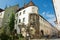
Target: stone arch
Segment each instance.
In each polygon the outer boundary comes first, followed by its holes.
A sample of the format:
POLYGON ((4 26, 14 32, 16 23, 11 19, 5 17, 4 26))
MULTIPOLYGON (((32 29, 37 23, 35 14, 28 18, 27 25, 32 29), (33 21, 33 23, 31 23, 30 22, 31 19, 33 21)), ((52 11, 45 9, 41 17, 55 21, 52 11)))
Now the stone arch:
POLYGON ((41 34, 44 35, 44 31, 42 30, 41 29, 41 34))

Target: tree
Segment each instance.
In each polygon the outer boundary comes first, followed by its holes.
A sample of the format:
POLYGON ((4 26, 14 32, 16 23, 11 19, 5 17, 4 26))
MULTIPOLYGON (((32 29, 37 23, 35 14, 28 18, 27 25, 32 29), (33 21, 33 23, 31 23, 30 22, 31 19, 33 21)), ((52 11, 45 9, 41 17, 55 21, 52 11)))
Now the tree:
POLYGON ((0 39, 3 40, 8 40, 9 38, 9 36, 5 33, 7 32, 3 32, 2 34, 1 32, 0 39))
POLYGON ((15 18, 15 14, 13 12, 10 17, 9 28, 10 26, 10 32, 12 32, 14 28, 14 24, 16 24, 14 22, 15 18))

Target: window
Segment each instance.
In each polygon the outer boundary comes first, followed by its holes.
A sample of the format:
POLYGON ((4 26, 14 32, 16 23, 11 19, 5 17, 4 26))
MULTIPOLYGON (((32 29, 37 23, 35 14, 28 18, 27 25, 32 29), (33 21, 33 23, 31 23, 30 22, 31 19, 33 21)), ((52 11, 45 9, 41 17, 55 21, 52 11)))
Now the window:
POLYGON ((23 14, 25 14, 25 10, 24 9, 23 14))
POLYGON ((39 16, 37 14, 36 17, 37 23, 39 20, 39 16))
POLYGON ((18 14, 17 15, 18 17, 18 14))
POLYGON ((21 16, 21 11, 20 14, 21 16))
POLYGON ((19 20, 19 24, 21 22, 20 18, 19 20))
POLYGON ((17 25, 17 21, 16 19, 16 23, 17 25))
POLYGON ((37 19, 36 18, 35 16, 37 15, 32 14, 30 16, 30 21, 33 22, 37 19))
POLYGON ((25 20, 25 18, 23 18, 23 23, 25 20))

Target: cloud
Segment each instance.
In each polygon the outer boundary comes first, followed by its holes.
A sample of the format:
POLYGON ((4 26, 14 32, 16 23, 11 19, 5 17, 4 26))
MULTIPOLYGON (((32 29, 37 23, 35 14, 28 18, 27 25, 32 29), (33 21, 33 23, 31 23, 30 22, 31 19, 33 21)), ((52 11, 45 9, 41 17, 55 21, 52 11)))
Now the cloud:
POLYGON ((45 15, 45 12, 41 13, 44 15, 45 15))
POLYGON ((47 12, 43 12, 42 14, 45 19, 47 19, 47 21, 48 21, 53 25, 55 26, 56 24, 54 22, 56 19, 54 14, 47 12))

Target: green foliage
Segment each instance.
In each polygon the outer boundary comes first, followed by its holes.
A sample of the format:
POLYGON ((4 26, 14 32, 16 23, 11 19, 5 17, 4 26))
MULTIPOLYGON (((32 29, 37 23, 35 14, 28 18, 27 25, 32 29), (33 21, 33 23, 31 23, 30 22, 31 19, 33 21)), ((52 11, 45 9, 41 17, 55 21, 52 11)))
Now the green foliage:
POLYGON ((24 38, 22 34, 19 35, 21 36, 19 37, 24 38))
POLYGON ((14 27, 14 26, 15 14, 13 12, 10 17, 9 28, 10 26, 10 31, 13 31, 14 27))
POLYGON ((4 32, 0 35, 0 39, 3 40, 8 40, 9 38, 9 36, 5 33, 4 32))

